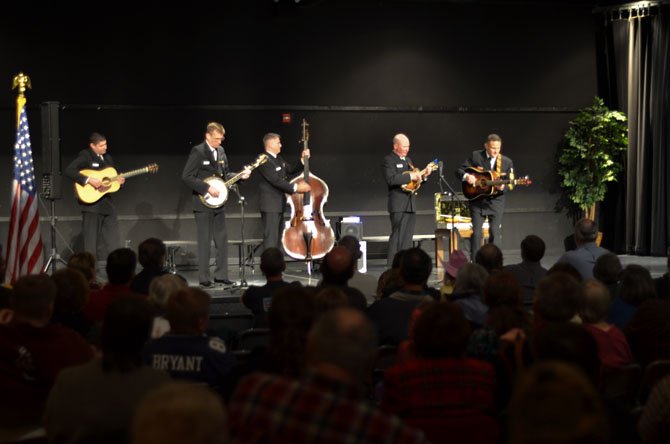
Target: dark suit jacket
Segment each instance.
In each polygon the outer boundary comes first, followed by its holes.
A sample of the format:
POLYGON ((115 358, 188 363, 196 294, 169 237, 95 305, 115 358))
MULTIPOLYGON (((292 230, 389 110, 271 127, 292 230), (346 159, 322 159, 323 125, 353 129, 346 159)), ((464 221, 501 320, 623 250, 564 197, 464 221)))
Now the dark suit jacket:
POLYGON ((388 187, 388 199, 387 208, 390 213, 395 212, 415 212, 414 194, 406 192, 401 189, 401 185, 410 183, 411 179, 409 174, 403 174, 404 171, 410 171, 412 168, 408 165, 413 162, 408 156, 403 161, 396 153, 392 152, 384 157, 382 171, 388 187))
MULTIPOLYGON (((465 168, 470 167, 480 167, 488 171, 492 170, 490 164, 490 160, 489 160, 485 149, 473 151, 471 156, 460 166, 456 172, 456 176, 461 182, 465 173, 465 168)), ((470 202, 472 206, 491 209, 494 212, 503 211, 504 207, 504 191, 493 196, 470 202)), ((501 154, 502 156, 501 173, 506 173, 508 176, 513 167, 513 163, 511 159, 501 154)))
POLYGON ((203 180, 214 175, 226 179, 235 175, 229 171, 228 159, 222 147, 217 148, 217 161, 215 161, 212 153, 207 143, 203 141, 201 144, 197 145, 192 148, 182 173, 182 179, 187 186, 192 190, 192 202, 194 211, 213 212, 219 211, 222 209, 214 209, 206 207, 200 200, 199 196, 207 193, 209 185, 203 180))
POLYGON ((268 161, 257 168, 261 178, 259 186, 260 195, 259 200, 261 212, 268 212, 283 213, 286 203, 285 194, 293 194, 293 186, 289 181, 290 176, 302 171, 304 165, 299 161, 294 165, 288 164, 279 154, 276 158, 267 152, 268 161))
MULTIPOLYGON (((64 170, 64 174, 75 182, 81 185, 85 185, 87 178, 78 171, 85 169, 100 170, 110 167, 114 167, 114 163, 112 157, 108 154, 103 154, 103 161, 95 154, 90 147, 81 151, 78 155, 64 170)), ((94 203, 88 204, 78 201, 83 212, 88 212, 100 214, 113 214, 115 211, 112 199, 111 194, 106 194, 101 199, 94 203)))

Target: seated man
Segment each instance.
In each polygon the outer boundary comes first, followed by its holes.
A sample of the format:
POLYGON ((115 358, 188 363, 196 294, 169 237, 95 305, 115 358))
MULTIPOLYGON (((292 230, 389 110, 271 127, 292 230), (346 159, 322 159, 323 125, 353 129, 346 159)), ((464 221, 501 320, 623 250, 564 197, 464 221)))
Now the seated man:
POLYGON ((565 252, 558 260, 557 263, 567 263, 575 267, 579 272, 583 280, 593 279, 593 269, 598 257, 609 251, 596 245, 596 241, 598 232, 598 228, 595 222, 589 219, 584 218, 579 220, 575 225, 574 232, 574 239, 578 249, 565 252))
POLYGON ((370 302, 372 302, 376 293, 378 279, 371 275, 359 272, 357 268, 357 261, 362 257, 362 253, 360 249, 360 243, 356 237, 349 235, 347 235, 340 238, 337 245, 347 248, 354 260, 354 275, 349 281, 349 285, 360 290, 370 302))
POLYGON ((187 288, 177 291, 168 302, 166 316, 170 324, 170 332, 159 338, 151 340, 146 345, 144 351, 144 360, 155 369, 167 371, 174 379, 183 379, 195 382, 205 383, 212 387, 219 387, 223 379, 230 371, 234 363, 234 358, 228 350, 224 341, 217 337, 209 337, 205 335, 208 327, 210 299, 209 295, 202 290, 195 288, 187 288))
POLYGON ((130 286, 133 292, 140 294, 147 295, 149 290, 149 285, 154 277, 160 276, 169 273, 165 268, 166 250, 166 246, 160 239, 154 238, 148 238, 138 245, 138 260, 144 269, 134 277, 130 286))
POLYGON ((95 323, 101 323, 104 318, 107 309, 111 302, 120 296, 132 293, 130 284, 135 274, 135 270, 137 262, 137 258, 134 252, 127 248, 121 248, 111 252, 108 256, 106 266, 106 270, 108 281, 101 289, 91 293, 87 304, 82 310, 86 318, 95 323))
POLYGON ((336 287, 346 294, 350 305, 363 311, 367 308, 367 301, 365 296, 360 290, 349 285, 349 281, 354 275, 356 261, 348 249, 343 246, 336 246, 324 257, 320 270, 322 274, 322 280, 317 288, 319 289, 330 287, 336 287))
POLYGON ((520 245, 522 263, 508 265, 504 267, 504 271, 512 274, 517 280, 521 288, 521 296, 523 304, 527 308, 531 308, 533 303, 533 294, 539 280, 545 276, 547 271, 540 262, 544 255, 546 246, 544 242, 539 236, 533 235, 528 235, 522 241, 520 245))
POLYGON ((395 416, 388 415, 369 404, 364 395, 363 384, 369 377, 376 351, 376 339, 374 329, 361 311, 350 308, 338 308, 325 313, 315 323, 309 333, 307 341, 307 361, 309 369, 301 379, 296 380, 274 375, 259 373, 252 374, 241 381, 229 404, 231 433, 236 442, 251 444, 271 442, 350 442, 371 443, 375 442, 418 443, 426 442, 422 434, 409 428, 395 416))

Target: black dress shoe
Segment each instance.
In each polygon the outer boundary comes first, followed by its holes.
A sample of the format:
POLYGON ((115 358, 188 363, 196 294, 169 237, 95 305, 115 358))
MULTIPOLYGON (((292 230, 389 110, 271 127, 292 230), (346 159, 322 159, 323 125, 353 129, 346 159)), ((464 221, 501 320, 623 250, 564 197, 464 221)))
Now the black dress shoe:
POLYGON ((227 279, 214 279, 214 282, 226 285, 232 285, 233 283, 233 282, 227 279))
POLYGON ((205 281, 207 282, 201 282, 199 283, 200 287, 205 288, 212 288, 216 285, 214 283, 210 281, 205 281))

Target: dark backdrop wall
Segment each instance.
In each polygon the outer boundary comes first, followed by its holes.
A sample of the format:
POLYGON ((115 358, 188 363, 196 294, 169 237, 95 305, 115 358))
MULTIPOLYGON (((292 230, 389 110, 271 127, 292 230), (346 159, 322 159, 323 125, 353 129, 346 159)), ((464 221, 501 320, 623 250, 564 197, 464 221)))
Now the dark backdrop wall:
MULTIPOLYGON (((446 180, 459 187, 453 172, 472 150, 480 148, 487 133, 496 132, 504 138, 503 151, 514 159, 517 175, 530 174, 535 184, 508 195, 503 249, 516 249, 524 235, 533 232, 546 238, 549 249, 560 250, 562 238, 570 231, 568 219, 553 211, 558 183, 555 168, 555 152, 574 110, 590 103, 596 91, 594 24, 590 7, 546 5, 477 5, 431 2, 304 1, 300 3, 248 0, 207 5, 194 3, 176 8, 136 5, 134 9, 56 4, 45 8, 27 5, 22 13, 13 11, 2 19, 0 84, 10 85, 11 77, 22 70, 32 78, 33 88, 28 94, 29 114, 35 159, 41 176, 41 124, 38 103, 49 100, 61 102, 61 164, 66 165, 86 143, 88 132, 103 131, 120 170, 133 169, 154 161, 160 164, 159 173, 130 179, 115 199, 122 224, 122 236, 135 243, 152 234, 167 239, 195 239, 194 226, 187 191, 179 177, 191 145, 201 142, 207 121, 220 120, 227 129, 225 145, 234 170, 251 161, 260 152, 262 135, 270 130, 283 135, 285 157, 295 161, 299 152, 300 119, 307 118, 311 126, 312 170, 329 184, 331 195, 325 209, 328 216, 363 215, 365 235, 389 234, 384 185, 380 170, 381 157, 391 149, 391 137, 401 131, 411 138, 413 160, 422 165, 436 158, 444 162, 446 180), (291 113, 294 123, 282 124, 281 113, 291 113)), ((14 134, 14 91, 0 89, 0 138, 2 142, 0 184, 7 184, 0 196, 0 239, 6 239, 11 159, 14 134)), ((68 182, 64 182, 64 199, 57 201, 62 250, 75 243, 79 230, 79 212, 68 182)), ((433 193, 439 190, 435 175, 421 190, 417 234, 434 230, 433 193)), ((255 177, 241 187, 249 202, 246 237, 259 237, 255 177)), ((234 201, 228 203, 231 237, 239 232, 239 208, 234 201)))

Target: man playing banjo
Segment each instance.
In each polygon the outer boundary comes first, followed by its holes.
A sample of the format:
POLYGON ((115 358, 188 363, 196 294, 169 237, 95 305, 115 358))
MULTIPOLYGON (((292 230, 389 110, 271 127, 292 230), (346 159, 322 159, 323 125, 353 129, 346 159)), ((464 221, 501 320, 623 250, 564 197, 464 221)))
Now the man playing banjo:
MULTIPOLYGON (((227 193, 226 189, 217 189, 214 183, 209 183, 204 180, 215 175, 225 180, 236 175, 229 171, 228 161, 224 149, 220 146, 224 138, 225 130, 219 122, 212 122, 207 125, 204 142, 192 148, 182 174, 182 180, 192 191, 192 202, 197 231, 198 257, 198 277, 201 287, 212 288, 216 283, 233 284, 228 278, 228 239, 226 227, 224 207, 225 202, 218 203, 221 193, 227 193), (212 283, 209 266, 210 252, 210 246, 213 239, 216 250, 216 266, 212 283), (208 204, 208 200, 215 202, 215 204, 208 204)), ((247 179, 251 172, 247 166, 241 174, 240 179, 247 179)))

